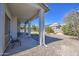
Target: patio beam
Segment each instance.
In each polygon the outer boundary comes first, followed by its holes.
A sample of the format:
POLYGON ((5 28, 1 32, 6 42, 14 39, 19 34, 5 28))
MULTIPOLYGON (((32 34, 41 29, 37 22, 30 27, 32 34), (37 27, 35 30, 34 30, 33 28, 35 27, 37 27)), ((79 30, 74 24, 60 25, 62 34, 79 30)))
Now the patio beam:
POLYGON ((40 9, 39 12, 39 36, 40 42, 40 46, 46 46, 45 41, 45 32, 44 19, 44 10, 40 9))

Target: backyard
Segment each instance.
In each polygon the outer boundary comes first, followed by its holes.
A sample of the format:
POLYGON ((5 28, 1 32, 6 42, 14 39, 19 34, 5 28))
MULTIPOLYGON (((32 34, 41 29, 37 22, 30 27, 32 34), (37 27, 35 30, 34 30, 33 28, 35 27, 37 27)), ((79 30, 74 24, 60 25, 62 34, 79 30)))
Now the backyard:
POLYGON ((1 26, 0 26, 1 28, 0 33, 1 31, 0 38, 0 55, 5 56, 76 56, 78 55, 79 57, 79 9, 76 9, 76 7, 79 7, 78 4, 49 4, 47 3, 48 6, 46 6, 46 4, 39 3, 35 4, 37 3, 33 4, 6 4, 7 8, 4 4, 1 4, 1 11, 3 11, 3 14, 0 14, 2 18, 0 19, 1 21, 1 26), (4 12, 5 10, 6 9, 6 12, 4 12), (8 8, 9 6, 9 10, 8 8), (5 14, 5 18, 4 16, 5 14), (74 7, 71 7, 72 6, 74 7), (61 7, 63 8, 60 8, 61 7), (6 30, 3 30, 4 29, 6 30))
POLYGON ((66 21, 66 25, 61 26, 55 23, 54 26, 54 27, 53 29, 51 25, 51 27, 49 26, 45 28, 45 33, 44 31, 45 35, 45 42, 46 46, 40 46, 40 44, 39 31, 38 33, 39 28, 38 26, 32 25, 31 30, 31 34, 32 35, 28 36, 29 33, 26 32, 27 28, 24 27, 23 30, 24 28, 24 32, 21 33, 19 37, 21 41, 22 45, 21 43, 21 46, 18 46, 18 44, 15 44, 14 48, 11 49, 10 45, 9 47, 8 47, 3 55, 9 55, 16 56, 14 55, 19 56, 47 56, 45 55, 50 56, 69 56, 67 55, 75 56, 79 55, 79 46, 78 48, 79 44, 78 46, 79 42, 79 26, 78 28, 79 24, 79 20, 78 22, 79 18, 78 20, 79 13, 76 9, 74 14, 73 10, 72 13, 68 14, 65 18, 64 20, 66 21), (75 18, 73 17, 77 16, 75 19, 75 21, 72 19, 69 18, 75 18), (70 16, 73 15, 72 17, 70 16), (56 29, 56 33, 55 31, 56 29))
POLYGON ((79 46, 78 48, 79 41, 77 40, 73 40, 75 39, 71 36, 64 35, 62 34, 63 35, 57 34, 49 34, 47 35, 46 33, 46 41, 47 47, 42 46, 38 45, 39 43, 39 38, 38 34, 32 34, 32 37, 28 39, 28 36, 26 34, 22 34, 24 35, 21 35, 22 46, 21 47, 17 45, 16 44, 15 48, 12 49, 10 48, 7 49, 4 55, 20 56, 47 56, 45 55, 50 56, 64 56, 73 55, 71 56, 75 55, 79 55, 79 46))

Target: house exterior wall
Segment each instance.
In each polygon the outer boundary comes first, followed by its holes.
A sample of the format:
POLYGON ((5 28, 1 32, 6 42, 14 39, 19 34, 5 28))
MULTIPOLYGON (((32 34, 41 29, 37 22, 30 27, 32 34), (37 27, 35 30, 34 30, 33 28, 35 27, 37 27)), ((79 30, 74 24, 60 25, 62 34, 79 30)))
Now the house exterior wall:
POLYGON ((13 38, 17 38, 17 17, 12 16, 6 4, 6 13, 7 15, 10 19, 10 34, 13 38))
POLYGON ((4 4, 0 4, 0 54, 1 56, 4 51, 5 49, 5 42, 4 44, 5 40, 5 8, 4 4))
POLYGON ((6 48, 5 44, 6 46, 5 41, 5 14, 9 17, 10 21, 10 36, 11 34, 13 38, 16 38, 17 36, 17 18, 12 16, 7 6, 5 5, 7 4, 0 3, 0 55, 2 55, 6 48))

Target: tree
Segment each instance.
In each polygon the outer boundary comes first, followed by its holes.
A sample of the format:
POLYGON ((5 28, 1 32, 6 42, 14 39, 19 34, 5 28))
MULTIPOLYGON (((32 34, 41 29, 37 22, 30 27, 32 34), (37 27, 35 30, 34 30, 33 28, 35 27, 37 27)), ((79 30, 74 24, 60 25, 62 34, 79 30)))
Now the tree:
POLYGON ((75 35, 73 36, 77 35, 72 31, 72 27, 69 25, 65 25, 61 27, 61 29, 65 35, 75 35))
POLYGON ((79 11, 78 10, 74 10, 69 13, 67 14, 66 15, 64 18, 66 25, 66 26, 70 26, 71 28, 71 32, 72 30, 75 34, 76 32, 76 34, 79 40, 79 11))
POLYGON ((45 32, 50 33, 54 33, 54 31, 51 27, 47 27, 45 30, 45 32))
POLYGON ((37 31, 37 27, 34 25, 32 25, 32 29, 35 31, 37 31))

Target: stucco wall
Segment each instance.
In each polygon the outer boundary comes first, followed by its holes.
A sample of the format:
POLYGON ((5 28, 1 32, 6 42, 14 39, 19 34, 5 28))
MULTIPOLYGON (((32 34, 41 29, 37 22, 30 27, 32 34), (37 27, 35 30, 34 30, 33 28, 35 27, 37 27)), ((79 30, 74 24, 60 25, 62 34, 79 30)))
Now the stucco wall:
POLYGON ((17 18, 12 16, 11 15, 10 11, 9 10, 6 5, 7 4, 4 4, 0 3, 0 55, 2 55, 6 48, 5 45, 5 12, 6 14, 10 19, 10 35, 14 36, 12 37, 15 38, 17 37, 17 18))
POLYGON ((5 40, 5 34, 4 36, 5 32, 5 8, 4 4, 1 4, 0 2, 0 54, 1 56, 5 49, 5 42, 4 44, 5 40))
POLYGON ((10 12, 8 7, 7 6, 6 4, 6 13, 7 15, 10 19, 10 34, 13 38, 17 38, 17 17, 12 16, 11 12, 10 12))

